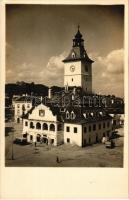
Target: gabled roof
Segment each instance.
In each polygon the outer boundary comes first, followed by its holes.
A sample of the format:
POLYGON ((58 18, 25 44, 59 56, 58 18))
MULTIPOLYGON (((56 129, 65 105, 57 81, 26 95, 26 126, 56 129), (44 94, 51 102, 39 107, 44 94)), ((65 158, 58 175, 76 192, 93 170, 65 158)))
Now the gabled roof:
POLYGON ((20 96, 22 97, 18 97, 13 100, 16 102, 32 102, 32 97, 30 96, 20 96))

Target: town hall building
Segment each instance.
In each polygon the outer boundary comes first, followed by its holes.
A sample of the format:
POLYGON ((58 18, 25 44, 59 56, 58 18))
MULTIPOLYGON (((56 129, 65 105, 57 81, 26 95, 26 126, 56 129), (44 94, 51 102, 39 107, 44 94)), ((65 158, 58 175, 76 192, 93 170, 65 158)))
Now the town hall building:
POLYGON ((24 114, 23 118, 23 136, 27 138, 28 142, 42 142, 52 145, 56 146, 64 143, 69 144, 73 144, 77 145, 81 147, 93 144, 99 142, 101 142, 103 137, 110 137, 112 133, 112 117, 103 110, 103 108, 89 107, 88 106, 84 108, 81 104, 75 105, 73 104, 76 99, 76 92, 79 87, 84 94, 92 94, 92 65, 93 61, 88 56, 84 46, 84 40, 78 26, 77 32, 73 40, 72 48, 68 56, 63 60, 64 64, 64 90, 60 99, 64 96, 65 97, 69 97, 69 104, 59 105, 58 106, 53 103, 53 97, 49 96, 49 103, 44 105, 42 101, 40 105, 32 106, 28 112, 24 114))

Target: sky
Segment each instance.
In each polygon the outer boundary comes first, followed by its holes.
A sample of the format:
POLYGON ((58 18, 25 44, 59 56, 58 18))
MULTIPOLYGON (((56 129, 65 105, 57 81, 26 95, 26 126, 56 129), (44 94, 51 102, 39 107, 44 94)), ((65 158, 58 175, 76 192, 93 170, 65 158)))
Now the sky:
POLYGON ((72 47, 72 40, 77 31, 78 23, 80 26, 80 31, 82 34, 85 41, 85 48, 90 58, 94 61, 92 69, 93 81, 93 92, 104 94, 113 94, 122 97, 124 96, 124 5, 111 5, 107 6, 95 5, 22 5, 24 4, 16 5, 10 4, 6 6, 6 83, 14 83, 18 81, 32 82, 44 84, 48 86, 56 85, 63 86, 63 81, 64 65, 62 61, 69 53, 72 47))

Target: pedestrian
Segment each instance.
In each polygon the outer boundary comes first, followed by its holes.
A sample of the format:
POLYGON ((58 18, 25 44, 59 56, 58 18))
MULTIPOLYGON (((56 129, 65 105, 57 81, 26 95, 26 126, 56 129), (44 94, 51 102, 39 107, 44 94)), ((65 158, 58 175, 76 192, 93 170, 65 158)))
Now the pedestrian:
POLYGON ((59 163, 59 157, 57 155, 56 160, 56 162, 59 163))

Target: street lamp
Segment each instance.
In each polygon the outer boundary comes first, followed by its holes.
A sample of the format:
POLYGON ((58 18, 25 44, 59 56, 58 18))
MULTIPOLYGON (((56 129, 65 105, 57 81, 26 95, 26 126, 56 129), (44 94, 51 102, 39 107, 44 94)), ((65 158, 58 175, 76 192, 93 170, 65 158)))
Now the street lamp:
POLYGON ((12 160, 14 160, 14 151, 13 146, 14 134, 14 128, 13 126, 12 135, 12 155, 11 153, 12 157, 11 155, 12 160))

